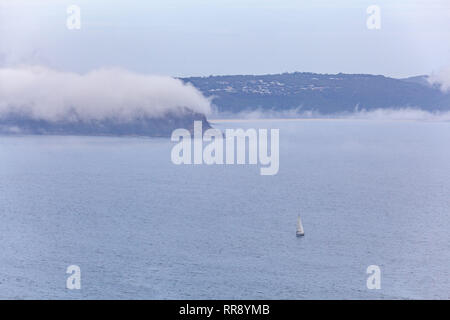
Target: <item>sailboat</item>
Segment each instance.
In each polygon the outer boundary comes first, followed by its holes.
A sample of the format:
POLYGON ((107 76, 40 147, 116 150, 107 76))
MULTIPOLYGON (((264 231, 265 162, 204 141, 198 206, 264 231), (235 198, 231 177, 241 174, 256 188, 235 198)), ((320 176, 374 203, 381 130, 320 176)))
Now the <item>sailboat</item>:
POLYGON ((304 231, 302 223, 300 218, 300 214, 298 217, 297 223, 297 227, 296 236, 299 237, 304 236, 304 231))

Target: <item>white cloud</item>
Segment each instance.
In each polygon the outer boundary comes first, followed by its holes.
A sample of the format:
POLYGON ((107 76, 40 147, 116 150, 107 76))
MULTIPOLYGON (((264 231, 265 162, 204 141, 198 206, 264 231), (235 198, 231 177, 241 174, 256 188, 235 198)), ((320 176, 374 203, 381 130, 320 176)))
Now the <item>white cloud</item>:
POLYGON ((21 67, 19 68, 0 68, 0 117, 12 112, 25 114, 35 119, 40 119, 52 121, 67 119, 75 114, 82 120, 101 120, 107 118, 112 118, 124 121, 131 120, 138 116, 146 116, 152 118, 163 116, 167 113, 182 113, 187 109, 206 115, 210 113, 210 101, 191 85, 170 77, 139 74, 121 69, 98 69, 85 74, 81 74, 57 71, 43 67, 21 67))
POLYGON ((401 108, 399 109, 377 109, 368 111, 364 110, 356 112, 347 116, 342 116, 343 118, 348 117, 353 119, 376 120, 390 120, 423 121, 450 121, 450 112, 446 111, 438 112, 440 111, 431 112, 420 109, 414 108, 401 108))
POLYGON ((428 111, 417 108, 400 108, 396 109, 388 108, 384 109, 362 110, 351 112, 345 112, 330 114, 323 114, 314 110, 302 110, 302 108, 296 108, 294 109, 282 110, 278 111, 274 110, 264 110, 260 109, 250 110, 245 110, 238 113, 216 112, 211 115, 210 119, 244 119, 248 120, 269 119, 345 119, 362 120, 385 121, 397 120, 400 121, 450 121, 450 111, 428 111))
POLYGON ((450 91, 450 65, 449 67, 443 68, 439 70, 439 71, 432 74, 430 76, 428 79, 431 84, 436 84, 440 85, 441 89, 441 90, 445 92, 450 91))

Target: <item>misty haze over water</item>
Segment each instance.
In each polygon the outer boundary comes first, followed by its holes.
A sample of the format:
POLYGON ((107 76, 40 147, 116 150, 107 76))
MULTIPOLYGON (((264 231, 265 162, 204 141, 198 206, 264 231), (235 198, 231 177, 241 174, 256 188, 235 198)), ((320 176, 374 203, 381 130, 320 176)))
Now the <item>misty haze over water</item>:
POLYGON ((449 236, 450 152, 447 146, 450 136, 450 127, 444 122, 348 121, 349 120, 227 122, 213 123, 218 128, 276 127, 280 129, 280 171, 275 177, 259 176, 257 167, 248 165, 176 166, 170 160, 171 143, 168 139, 150 138, 27 136, 4 137, 0 138, 0 202, 2 221, 0 232, 3 250, 0 256, 0 298, 84 298, 183 299, 234 298, 253 299, 350 298, 449 298, 449 236), (82 291, 65 289, 66 267, 72 264, 80 265, 83 274, 82 291), (382 290, 366 289, 366 267, 374 263, 382 269, 382 290), (300 239, 295 237, 296 216, 302 215, 306 236, 300 239))
MULTIPOLYGON (((450 147, 450 2, 446 0, 359 1, 299 0, 188 0, 117 1, 113 0, 0 0, 0 299, 450 299, 450 147)), ((277 316, 271 301, 255 301, 251 313, 270 307, 270 316, 277 316)), ((157 301, 153 304, 168 314, 185 302, 162 304, 157 301)), ((295 312, 305 311, 292 303, 295 312)))

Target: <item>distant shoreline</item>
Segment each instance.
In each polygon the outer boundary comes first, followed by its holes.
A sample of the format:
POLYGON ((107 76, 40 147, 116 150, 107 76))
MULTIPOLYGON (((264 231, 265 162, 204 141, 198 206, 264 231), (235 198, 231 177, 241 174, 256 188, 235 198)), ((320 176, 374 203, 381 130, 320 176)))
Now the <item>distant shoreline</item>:
POLYGON ((208 119, 208 123, 209 122, 213 124, 215 123, 238 122, 265 122, 269 121, 286 122, 295 122, 300 121, 304 122, 309 121, 403 121, 421 121, 434 122, 439 120, 435 120, 409 119, 378 119, 356 118, 272 118, 250 119, 242 119, 236 118, 234 119, 208 119))

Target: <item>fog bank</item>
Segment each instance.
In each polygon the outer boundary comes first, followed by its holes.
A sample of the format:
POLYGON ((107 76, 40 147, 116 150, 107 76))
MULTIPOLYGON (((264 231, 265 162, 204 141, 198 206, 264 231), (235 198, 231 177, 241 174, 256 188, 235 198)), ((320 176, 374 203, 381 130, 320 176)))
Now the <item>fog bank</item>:
POLYGON ((156 118, 163 117, 167 114, 182 114, 187 111, 208 115, 211 110, 210 101, 191 85, 170 77, 139 74, 116 68, 110 68, 94 70, 85 74, 58 71, 39 66, 26 66, 15 68, 0 68, 0 118, 12 115, 26 116, 37 120, 54 121, 81 121, 112 119, 127 122, 141 117, 156 118))
POLYGON ((450 90, 450 65, 449 67, 443 68, 437 72, 432 73, 429 77, 428 80, 431 84, 435 84, 439 85, 442 91, 445 92, 449 92, 450 90))
POLYGON ((210 116, 210 119, 244 119, 248 120, 267 119, 293 119, 297 118, 310 119, 349 119, 372 120, 399 120, 422 121, 450 121, 450 111, 440 111, 432 112, 423 110, 419 108, 410 108, 362 110, 356 110, 350 113, 322 114, 313 110, 302 110, 300 107, 295 109, 291 109, 279 111, 273 110, 263 110, 259 109, 251 110, 247 110, 237 113, 222 113, 218 112, 214 113, 210 116))

